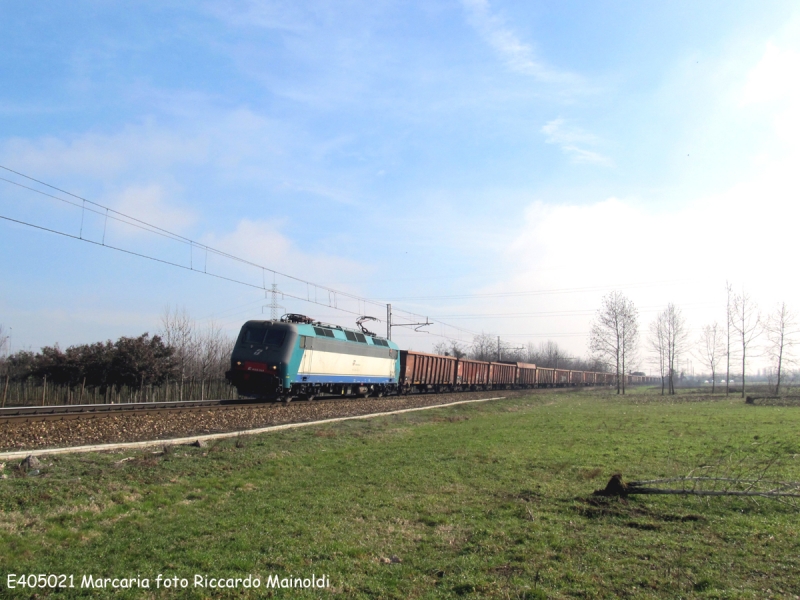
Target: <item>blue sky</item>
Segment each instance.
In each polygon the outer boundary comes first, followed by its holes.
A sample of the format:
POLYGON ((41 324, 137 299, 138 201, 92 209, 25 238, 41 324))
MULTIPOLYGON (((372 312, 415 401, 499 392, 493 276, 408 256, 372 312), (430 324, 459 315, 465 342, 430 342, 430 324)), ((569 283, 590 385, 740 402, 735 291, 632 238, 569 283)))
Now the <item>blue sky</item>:
MULTIPOLYGON (((112 208, 273 269, 425 315, 468 331, 437 325, 430 335, 395 332, 402 344, 424 350, 444 335, 468 340, 472 331, 500 334, 514 344, 554 339, 583 355, 589 321, 604 292, 622 288, 641 308, 643 326, 670 300, 680 304, 694 329, 723 316, 725 280, 747 288, 767 312, 778 300, 800 306, 786 257, 792 255, 800 110, 800 10, 794 2, 558 2, 544 3, 467 0, 419 2, 205 2, 187 10, 185 3, 79 2, 32 11, 29 4, 7 3, 0 8, 0 164, 112 208)), ((229 330, 262 314, 263 292, 5 222, 0 222, 0 324, 12 330, 12 349, 86 342, 155 330, 165 305, 183 306, 202 323, 215 320, 229 330)), ((0 214, 77 234, 81 211, 0 180, 0 214)), ((186 251, 119 225, 105 232, 115 245, 185 261, 186 251)), ((284 298, 285 308, 351 325, 351 314, 284 298)), ((87 237, 102 236, 102 221, 83 218, 87 237)), ((219 264, 220 272, 239 273, 238 266, 219 264)))

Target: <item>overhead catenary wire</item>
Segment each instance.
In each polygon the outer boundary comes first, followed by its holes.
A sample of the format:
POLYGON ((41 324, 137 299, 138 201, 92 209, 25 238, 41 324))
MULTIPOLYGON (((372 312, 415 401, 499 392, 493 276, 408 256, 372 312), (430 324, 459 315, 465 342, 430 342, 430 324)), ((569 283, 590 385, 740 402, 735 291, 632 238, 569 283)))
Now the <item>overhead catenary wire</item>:
POLYGON ((613 289, 621 287, 630 288, 636 288, 656 286, 661 285, 683 283, 693 281, 690 279, 682 279, 678 280, 668 280, 653 282, 647 282, 593 286, 578 287, 572 288, 560 288, 540 290, 532 290, 501 292, 489 292, 465 294, 428 295, 408 296, 395 297, 394 300, 436 300, 459 299, 513 297, 541 295, 549 295, 599 291, 613 289))
MULTIPOLYGON (((597 309, 576 309, 574 310, 540 311, 534 312, 482 313, 460 314, 453 314, 435 315, 439 317, 453 319, 518 318, 540 317, 583 316, 596 315, 597 309)), ((661 305, 647 306, 637 307, 638 312, 647 313, 661 311, 665 308, 661 305)), ((687 308, 709 306, 713 306, 714 303, 704 302, 702 303, 683 304, 681 308, 687 308)))
MULTIPOLYGON (((386 307, 384 302, 336 289, 291 275, 207 245, 75 194, 0 164, 1 169, 70 197, 66 198, 0 176, 1 181, 57 201, 62 202, 81 210, 81 220, 78 235, 69 232, 1 214, 0 219, 42 231, 81 241, 166 265, 176 267, 267 292, 266 280, 260 285, 208 270, 208 254, 215 255, 237 263, 279 276, 305 286, 308 294, 304 297, 287 291, 280 291, 283 296, 300 301, 327 307, 338 311, 356 316, 364 315, 368 306, 382 310, 386 307), (117 222, 188 246, 190 251, 189 265, 118 246, 108 242, 106 238, 107 224, 109 220, 117 222), (103 218, 103 235, 100 242, 84 235, 84 216, 88 212, 103 218), (201 268, 194 263, 192 251, 196 248, 202 251, 205 257, 201 268), (351 310, 340 305, 339 298, 346 298, 355 302, 359 310, 351 310), (326 298, 327 302, 320 299, 326 298)), ((397 307, 393 312, 399 319, 412 322, 426 316, 397 307)), ((477 335, 473 330, 441 322, 441 324, 468 335, 477 335)))
MULTIPOLYGON (((254 267, 280 276, 327 292, 335 304, 337 295, 370 303, 376 306, 384 307, 384 303, 325 286, 291 275, 270 268, 212 247, 154 225, 111 208, 81 197, 1 165, 1 168, 97 207, 102 210, 86 208, 82 205, 35 189, 4 178, 0 179, 17 186, 111 219, 185 244, 248 266, 254 267)), ((14 221, 20 224, 36 227, 49 232, 61 234, 76 239, 110 247, 104 242, 99 244, 83 237, 40 226, 36 226, 27 222, 3 216, 6 220, 14 221)), ((116 247, 111 248, 132 254, 147 258, 152 258, 146 255, 116 247)), ((228 278, 221 278, 241 283, 259 289, 267 289, 265 285, 261 286, 254 285, 228 278)), ((153 260, 186 268, 184 265, 161 259, 153 258, 153 260)), ((203 272, 190 266, 188 270, 203 272)))
MULTIPOLYGON (((172 261, 161 259, 115 246, 86 239, 82 239, 74 235, 9 217, 0 214, 0 218, 5 220, 51 233, 82 241, 142 258, 191 271, 200 273, 223 280, 243 285, 257 289, 263 289, 259 286, 255 285, 239 280, 214 273, 208 273, 191 268, 172 261)), ((309 301, 303 298, 286 293, 282 295, 303 301, 309 301)), ((360 313, 341 308, 336 309, 355 315, 360 313)), ((328 304, 311 301, 313 303, 332 308, 328 304)))
MULTIPOLYGON (((386 305, 382 299, 368 298, 320 284, 288 274, 210 246, 70 192, 0 164, 1 169, 69 197, 67 198, 43 191, 5 177, 0 177, 1 181, 71 206, 82 211, 78 235, 5 215, 0 215, 3 220, 110 249, 170 266, 176 267, 267 292, 266 273, 284 278, 306 287, 305 296, 282 289, 281 296, 330 308, 342 313, 358 316, 366 314, 369 307, 383 311, 386 305), (190 259, 187 264, 118 246, 108 242, 106 234, 109 220, 188 246, 190 259), (261 271, 261 285, 209 270, 208 260, 209 255, 223 258, 261 271), (84 217, 88 212, 103 218, 103 236, 100 242, 85 236, 84 217), (340 298, 346 298, 356 304, 356 311, 341 305, 340 298), (202 258, 195 260, 195 249, 202 253, 202 258)), ((404 325, 403 320, 412 323, 430 317, 457 335, 476 336, 481 333, 470 328, 449 323, 442 319, 493 319, 568 316, 585 316, 595 313, 588 310, 473 314, 426 314, 401 308, 394 305, 393 314, 400 322, 396 325, 404 325)), ((428 299, 445 299, 518 297, 603 290, 609 285, 514 292, 501 292, 400 297, 401 300, 428 299)), ((520 333, 500 334, 504 337, 569 337, 586 336, 585 332, 571 333, 520 333)), ((452 341, 463 342, 459 337, 424 330, 417 332, 452 341)), ((221 313, 231 313, 220 317, 226 320, 242 312, 236 309, 229 309, 221 313)), ((644 287, 663 283, 650 282, 629 285, 629 287, 644 287)), ((260 300, 248 302, 245 306, 256 304, 260 300)))

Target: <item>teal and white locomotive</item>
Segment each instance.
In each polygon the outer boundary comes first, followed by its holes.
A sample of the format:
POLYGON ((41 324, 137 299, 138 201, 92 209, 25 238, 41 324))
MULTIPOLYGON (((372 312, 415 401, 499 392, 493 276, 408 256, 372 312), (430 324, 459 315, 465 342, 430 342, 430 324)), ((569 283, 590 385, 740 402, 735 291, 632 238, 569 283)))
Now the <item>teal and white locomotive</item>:
POLYGON ((225 375, 242 396, 288 401, 294 398, 309 399, 322 395, 337 395, 380 396, 397 392, 400 363, 400 350, 393 342, 370 333, 317 322, 305 316, 289 314, 276 321, 248 321, 242 327, 231 356, 231 369, 225 375))

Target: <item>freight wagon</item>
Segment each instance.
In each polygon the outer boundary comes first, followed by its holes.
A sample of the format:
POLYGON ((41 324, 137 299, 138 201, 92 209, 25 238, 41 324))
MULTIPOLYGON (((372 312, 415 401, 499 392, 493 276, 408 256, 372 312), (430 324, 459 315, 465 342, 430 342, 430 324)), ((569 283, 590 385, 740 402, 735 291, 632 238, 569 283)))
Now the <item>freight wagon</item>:
POLYGON ((570 384, 570 371, 562 369, 555 369, 555 384, 559 386, 566 386, 570 384))
POLYGON ((518 362, 516 363, 517 369, 517 384, 521 387, 535 387, 537 384, 537 369, 536 365, 526 363, 518 362))
POLYGON ((453 391, 456 387, 457 359, 452 357, 400 350, 400 372, 399 383, 401 391, 405 393, 412 391, 420 392, 433 391, 453 391))
POLYGON ((556 383, 555 369, 549 368, 541 368, 537 367, 537 387, 554 387, 556 383))
POLYGON ((468 359, 458 359, 457 375, 456 380, 460 389, 467 389, 472 390, 483 389, 487 389, 490 384, 490 362, 479 361, 468 359))
POLYGON ((505 363, 490 363, 490 379, 493 389, 509 389, 516 386, 517 378, 517 365, 505 363))

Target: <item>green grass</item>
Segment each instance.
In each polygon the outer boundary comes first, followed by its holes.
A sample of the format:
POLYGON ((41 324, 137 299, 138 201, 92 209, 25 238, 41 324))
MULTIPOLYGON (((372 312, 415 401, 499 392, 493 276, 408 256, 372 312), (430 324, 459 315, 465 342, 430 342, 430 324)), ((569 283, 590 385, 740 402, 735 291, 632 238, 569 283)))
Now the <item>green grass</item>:
MULTIPOLYGON (((746 462, 779 454, 782 477, 800 478, 800 408, 747 406, 739 399, 707 401, 667 401, 650 392, 638 392, 622 399, 609 394, 552 394, 308 428, 221 442, 205 449, 181 447, 161 455, 145 451, 52 457, 39 477, 24 477, 6 467, 9 478, 0 481, 0 596, 45 597, 47 590, 6 589, 6 573, 56 573, 155 578, 157 574, 190 578, 196 573, 217 577, 329 575, 332 591, 349 597, 644 598, 743 598, 792 597, 800 592, 800 512, 770 500, 636 496, 626 500, 591 500, 591 493, 618 471, 628 480, 674 476, 731 455, 746 462)), ((214 592, 190 589, 180 593, 155 589, 114 593, 119 597, 317 597, 328 593, 308 590, 214 592)), ((53 597, 104 597, 112 592, 75 589, 53 597)))

